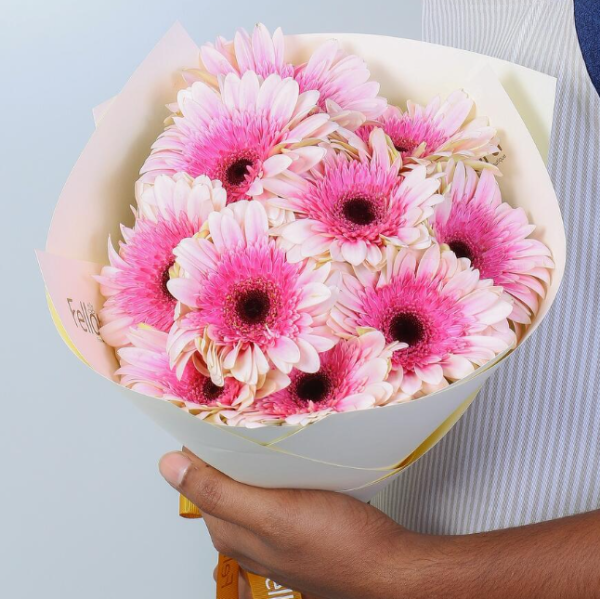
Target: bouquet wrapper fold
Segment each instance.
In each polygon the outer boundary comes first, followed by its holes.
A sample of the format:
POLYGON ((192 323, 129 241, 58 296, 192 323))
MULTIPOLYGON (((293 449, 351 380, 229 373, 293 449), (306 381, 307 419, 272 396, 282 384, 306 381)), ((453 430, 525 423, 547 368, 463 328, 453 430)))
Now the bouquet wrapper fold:
MULTIPOLYGON (((61 336, 79 358, 103 377, 113 380, 118 365, 113 351, 98 335, 98 313, 103 301, 94 276, 107 261, 106 239, 119 239, 119 223, 131 224, 134 185, 140 169, 169 112, 165 105, 173 101, 184 84, 180 71, 198 65, 199 49, 179 24, 174 26, 140 65, 120 93, 94 110, 97 126, 68 179, 57 203, 44 251, 38 252, 51 314, 61 336)), ((169 402, 117 387, 148 416, 205 461, 240 482, 266 487, 310 488, 339 491, 367 501, 438 442, 466 410, 484 383, 511 352, 506 352, 462 380, 425 398, 372 410, 335 414, 304 428, 289 426, 251 429, 206 423, 169 402)), ((487 115, 500 134, 501 154, 491 158, 499 163, 503 176, 498 180, 505 200, 524 209, 537 227, 533 235, 551 248, 555 264, 550 285, 536 317, 520 344, 534 331, 548 311, 558 291, 565 265, 566 244, 561 213, 544 161, 547 157, 556 81, 548 76, 510 63, 459 50, 408 40, 371 35, 321 34, 286 37, 288 59, 302 63, 316 47, 331 37, 337 37, 344 49, 365 58, 373 77, 381 83, 381 93, 400 106, 408 99, 421 103, 462 88, 475 100, 478 114, 487 115), (410 61, 397 60, 402 56, 412 56, 410 61)), ((181 510, 194 512, 188 504, 181 510)))

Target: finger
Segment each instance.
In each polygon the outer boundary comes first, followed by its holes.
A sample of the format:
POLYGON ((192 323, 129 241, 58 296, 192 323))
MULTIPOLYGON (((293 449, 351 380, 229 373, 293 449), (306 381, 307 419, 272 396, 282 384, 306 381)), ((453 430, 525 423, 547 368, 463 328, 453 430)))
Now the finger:
POLYGON ((206 514, 204 520, 211 538, 213 545, 218 552, 234 559, 238 561, 242 559, 252 559, 259 562, 264 552, 264 545, 261 540, 248 530, 225 520, 221 520, 210 515, 206 514))
POLYGON ((252 592, 245 576, 240 571, 239 578, 239 599, 253 599, 252 592))
POLYGON ((271 522, 279 509, 272 491, 239 483, 213 468, 188 451, 167 453, 160 461, 159 468, 162 475, 171 485, 196 505, 202 512, 252 530, 262 523, 271 522))

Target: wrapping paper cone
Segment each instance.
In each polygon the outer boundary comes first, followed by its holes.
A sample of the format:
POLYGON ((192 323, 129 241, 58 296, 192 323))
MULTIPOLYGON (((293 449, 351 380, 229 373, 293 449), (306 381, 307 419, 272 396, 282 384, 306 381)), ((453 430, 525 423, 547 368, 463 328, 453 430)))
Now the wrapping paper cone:
MULTIPOLYGON (((183 82, 179 71, 197 65, 199 50, 180 25, 175 25, 144 61, 119 94, 94 110, 97 128, 75 166, 59 199, 47 239, 46 251, 38 253, 54 322, 72 351, 99 374, 113 381, 117 363, 113 351, 99 338, 97 314, 103 301, 93 277, 107 261, 105 246, 108 235, 119 238, 119 223, 130 224, 134 185, 140 168, 169 113, 164 105, 173 101, 183 82)), ((334 414, 305 428, 287 426, 252 429, 208 424, 171 403, 116 387, 153 420, 207 462, 238 481, 266 487, 318 488, 345 492, 366 501, 434 445, 462 415, 488 377, 500 366, 506 352, 468 377, 430 396, 402 404, 358 412, 334 414)), ((502 139, 500 186, 505 200, 524 209, 537 227, 533 235, 551 248, 555 264, 551 283, 535 320, 520 343, 536 329, 554 300, 564 272, 566 245, 560 209, 544 164, 552 121, 555 79, 516 65, 466 52, 414 41, 379 36, 335 34, 345 49, 363 57, 391 103, 403 104, 408 98, 423 104, 434 96, 463 88, 475 100, 478 113, 489 117, 502 139), (396 57, 410 55, 411 61, 399 61, 396 57)), ((295 63, 305 60, 313 49, 333 35, 301 35, 286 38, 287 58, 295 63)))

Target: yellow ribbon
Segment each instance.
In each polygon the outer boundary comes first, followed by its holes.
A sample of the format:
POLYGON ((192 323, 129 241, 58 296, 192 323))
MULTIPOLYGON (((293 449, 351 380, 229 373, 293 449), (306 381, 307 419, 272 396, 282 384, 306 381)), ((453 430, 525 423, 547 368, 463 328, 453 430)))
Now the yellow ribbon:
MULTIPOLYGON (((245 573, 251 589, 253 599, 302 599, 302 595, 284 586, 278 584, 272 580, 250 573, 245 573)), ((221 599, 218 595, 216 599, 221 599)))
POLYGON ((181 494, 179 497, 179 515, 184 518, 189 519, 193 519, 202 518, 202 514, 198 507, 194 504, 188 499, 181 494))
POLYGON ((71 340, 60 318, 49 293, 46 290, 46 297, 50 313, 54 324, 59 334, 65 343, 74 354, 85 364, 89 367, 89 363, 85 359, 71 340))
POLYGON ((239 599, 239 578, 240 568, 236 561, 223 555, 219 555, 219 560, 216 580, 217 588, 216 595, 217 599, 239 599))
POLYGON ((239 577, 241 573, 246 579, 250 587, 253 599, 302 599, 302 595, 277 583, 270 579, 266 578, 247 572, 243 572, 236 561, 221 554, 220 553, 216 578, 216 599, 239 599, 239 577))

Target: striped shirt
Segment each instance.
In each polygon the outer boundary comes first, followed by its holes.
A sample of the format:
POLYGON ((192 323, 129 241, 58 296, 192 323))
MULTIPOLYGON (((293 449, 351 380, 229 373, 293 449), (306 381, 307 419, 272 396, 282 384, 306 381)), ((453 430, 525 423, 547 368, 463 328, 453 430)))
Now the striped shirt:
POLYGON ((511 61, 557 77, 557 94, 548 167, 560 202, 567 235, 567 265, 562 287, 552 309, 535 334, 492 377, 465 416, 433 450, 401 475, 372 502, 407 528, 427 533, 460 534, 516 526, 600 508, 600 100, 591 82, 580 52, 574 22, 572 0, 424 0, 424 38, 428 41, 461 48, 511 61))

